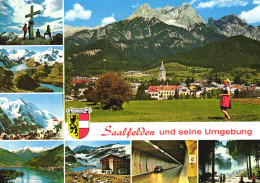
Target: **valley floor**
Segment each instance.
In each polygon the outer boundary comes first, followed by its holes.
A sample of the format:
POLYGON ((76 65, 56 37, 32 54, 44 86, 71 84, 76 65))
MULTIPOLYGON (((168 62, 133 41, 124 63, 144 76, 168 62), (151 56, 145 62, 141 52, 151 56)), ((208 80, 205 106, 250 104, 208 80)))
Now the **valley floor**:
MULTIPOLYGON (((123 104, 124 111, 117 111, 99 110, 97 105, 93 105, 92 103, 79 101, 65 101, 65 110, 70 107, 77 108, 91 107, 93 112, 91 114, 91 122, 169 122, 188 121, 186 122, 195 121, 225 121, 224 116, 220 109, 219 104, 219 99, 185 99, 181 100, 176 100, 154 101, 132 101, 123 104)), ((260 104, 260 99, 242 99, 232 101, 232 109, 228 109, 232 121, 260 121, 260 104)))

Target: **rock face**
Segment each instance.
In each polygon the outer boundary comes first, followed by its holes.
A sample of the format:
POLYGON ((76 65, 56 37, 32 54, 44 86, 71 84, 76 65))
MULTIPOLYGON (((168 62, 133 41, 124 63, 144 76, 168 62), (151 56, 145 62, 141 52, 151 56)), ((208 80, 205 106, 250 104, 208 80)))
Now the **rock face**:
POLYGON ((53 45, 62 45, 63 43, 63 35, 59 33, 54 36, 52 36, 52 39, 50 44, 53 45))
POLYGON ((75 33, 86 29, 90 29, 89 28, 84 26, 82 27, 71 27, 73 26, 64 25, 64 31, 66 32, 65 37, 71 36, 75 33))
POLYGON ((40 86, 26 73, 27 72, 21 71, 15 75, 14 80, 14 84, 17 88, 25 90, 34 90, 38 87, 40 86))
POLYGON ((160 7, 153 10, 148 4, 144 4, 132 14, 132 15, 128 17, 128 19, 132 19, 138 17, 142 17, 146 19, 156 18, 161 21, 169 25, 173 25, 185 28, 189 28, 191 26, 195 24, 201 23, 205 23, 205 22, 188 3, 184 3, 179 7, 175 7, 165 6, 164 8, 160 8, 160 7))
POLYGON ((225 35, 229 37, 233 36, 242 35, 247 37, 253 39, 260 41, 260 26, 256 26, 248 25, 248 23, 240 17, 235 15, 227 15, 229 16, 225 16, 218 20, 213 20, 213 18, 209 18, 208 23, 208 25, 220 33, 225 35))
POLYGON ((71 47, 73 49, 81 45, 90 44, 102 40, 106 40, 111 42, 122 50, 124 54, 128 55, 131 59, 143 62, 170 55, 182 51, 204 45, 210 42, 218 40, 222 40, 226 38, 226 36, 217 33, 210 27, 203 23, 197 23, 193 25, 188 29, 173 25, 167 24, 154 17, 150 19, 142 17, 136 17, 134 18, 128 19, 113 23, 101 28, 92 30, 83 30, 70 36, 65 39, 65 44, 67 48, 71 47))

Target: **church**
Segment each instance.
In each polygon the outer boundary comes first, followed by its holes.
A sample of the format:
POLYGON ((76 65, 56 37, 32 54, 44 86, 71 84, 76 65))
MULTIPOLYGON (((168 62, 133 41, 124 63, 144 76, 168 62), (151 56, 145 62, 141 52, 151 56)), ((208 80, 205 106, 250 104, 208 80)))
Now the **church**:
POLYGON ((162 81, 162 80, 166 81, 166 71, 162 60, 161 66, 159 72, 159 80, 162 81))

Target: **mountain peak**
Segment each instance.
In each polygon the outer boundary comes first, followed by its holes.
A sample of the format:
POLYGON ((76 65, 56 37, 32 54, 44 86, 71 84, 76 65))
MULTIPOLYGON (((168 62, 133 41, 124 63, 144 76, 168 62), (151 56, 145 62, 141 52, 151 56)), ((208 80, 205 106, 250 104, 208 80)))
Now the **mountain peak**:
POLYGON ((148 3, 144 3, 146 4, 141 5, 138 9, 152 9, 148 3))
POLYGON ((213 20, 213 18, 209 18, 208 23, 208 25, 214 29, 219 33, 224 34, 224 35, 229 37, 232 36, 243 35, 250 38, 257 40, 260 40, 260 36, 259 29, 257 26, 255 27, 251 25, 248 24, 246 20, 245 20, 239 16, 232 14, 225 16, 217 20, 213 20))
POLYGON ((149 19, 153 17, 154 17, 154 11, 150 6, 148 3, 146 3, 142 5, 128 18, 132 19, 138 17, 149 18, 149 19))
POLYGON ((25 104, 26 102, 21 98, 20 98, 16 101, 20 104, 25 104))
POLYGON ((205 22, 188 3, 184 3, 179 7, 171 7, 168 5, 163 8, 159 7, 153 10, 148 3, 144 4, 131 15, 127 18, 129 19, 133 19, 137 17, 142 17, 146 19, 156 18, 161 21, 169 25, 173 25, 185 28, 187 28, 197 23, 205 23, 205 22))
POLYGON ((189 4, 188 2, 184 3, 180 6, 183 8, 187 8, 191 7, 192 8, 189 4))

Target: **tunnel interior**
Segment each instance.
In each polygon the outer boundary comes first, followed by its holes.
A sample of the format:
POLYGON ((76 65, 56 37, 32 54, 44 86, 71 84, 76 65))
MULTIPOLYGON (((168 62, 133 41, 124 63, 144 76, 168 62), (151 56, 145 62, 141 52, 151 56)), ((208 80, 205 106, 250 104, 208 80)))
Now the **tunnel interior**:
POLYGON ((185 161, 185 159, 187 152, 187 148, 185 142, 186 141, 174 141, 166 140, 164 141, 153 140, 149 141, 132 141, 132 176, 153 172, 155 167, 158 166, 162 166, 165 170, 168 169, 175 168, 183 165, 185 161))

